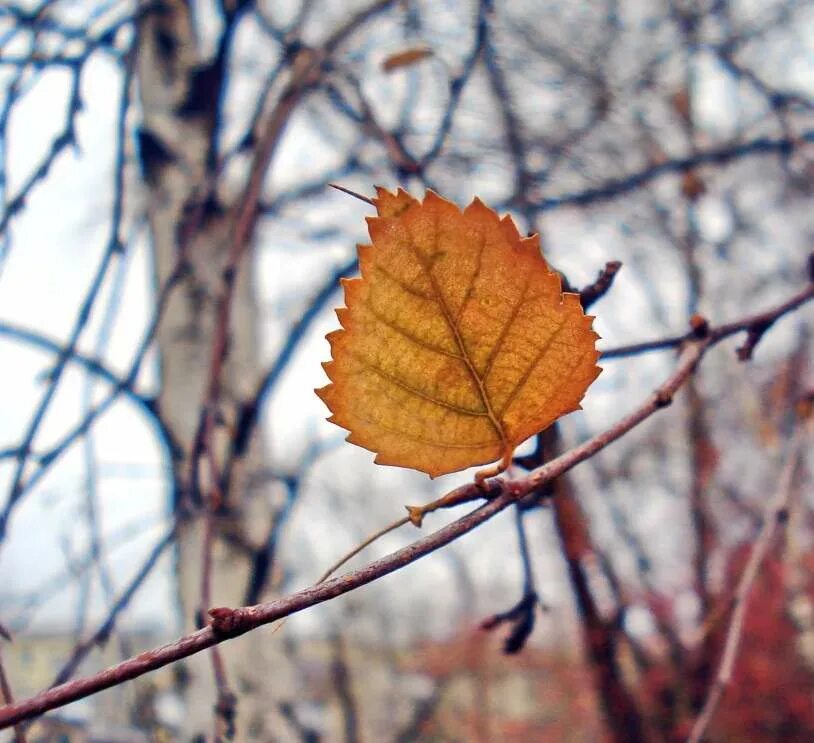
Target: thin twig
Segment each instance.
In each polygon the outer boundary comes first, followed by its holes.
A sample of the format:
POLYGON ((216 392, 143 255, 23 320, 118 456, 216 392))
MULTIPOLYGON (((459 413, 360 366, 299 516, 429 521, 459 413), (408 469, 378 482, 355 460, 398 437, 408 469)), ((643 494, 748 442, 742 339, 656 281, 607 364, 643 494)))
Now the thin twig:
MULTIPOLYGON (((814 298, 814 278, 805 287, 782 304, 768 310, 705 329, 705 331, 716 343, 740 332, 749 332, 754 328, 769 326, 782 316, 814 298)), ((601 351, 600 360, 606 360, 632 356, 652 351, 674 349, 698 335, 698 329, 692 329, 686 333, 612 348, 601 351)), ((814 253, 811 253, 808 260, 814 260, 814 253)), ((750 349, 754 351, 754 343, 750 349)))
MULTIPOLYGON (((354 590, 393 572, 437 550, 474 529, 526 495, 591 457, 669 404, 677 390, 685 383, 706 351, 728 335, 720 332, 689 340, 684 345, 672 374, 640 405, 607 429, 536 469, 521 479, 510 481, 500 478, 490 481, 485 490, 472 483, 459 487, 446 495, 451 500, 490 498, 485 504, 455 521, 403 548, 364 567, 268 603, 234 609, 218 608, 209 611, 213 624, 166 645, 148 651, 88 677, 72 681, 39 693, 26 700, 0 708, 0 729, 4 728, 135 678, 287 616, 354 590)), ((814 295, 810 286, 803 300, 799 295, 763 314, 773 314, 775 319, 792 310, 814 295)))
POLYGON ((519 653, 524 647, 534 629, 537 609, 539 602, 535 584, 531 558, 525 526, 524 517, 529 512, 518 503, 514 507, 515 524, 523 572, 523 591, 520 600, 508 610, 494 614, 481 622, 480 627, 485 630, 492 630, 506 623, 510 624, 511 629, 503 644, 503 652, 508 655, 519 653))
POLYGON ((322 576, 317 580, 317 584, 322 583, 329 578, 339 569, 367 547, 385 535, 393 531, 410 522, 410 518, 406 516, 378 530, 372 534, 346 554, 324 572, 322 576))
POLYGON ((732 678, 742 636, 744 622, 751 592, 763 562, 771 546, 775 532, 784 519, 792 492, 793 477, 799 460, 805 428, 801 425, 797 430, 790 444, 787 459, 779 478, 777 490, 766 506, 762 526, 737 586, 734 597, 734 608, 727 632, 722 658, 714 681, 702 709, 691 731, 686 743, 700 743, 732 678))
POLYGON ((329 183, 328 185, 333 188, 337 190, 353 197, 375 207, 376 205, 374 200, 370 198, 335 183, 329 183))
POLYGON ((163 553, 174 542, 177 527, 173 526, 168 531, 155 545, 138 571, 116 601, 109 610, 108 614, 94 633, 85 640, 75 646, 71 656, 55 677, 52 686, 64 685, 76 671, 86 656, 95 648, 104 644, 114 629, 119 616, 129 604, 135 594, 149 576, 163 553))
POLYGON ((53 400, 68 363, 90 318, 90 312, 100 292, 112 264, 121 251, 120 230, 124 212, 124 195, 125 191, 124 172, 125 150, 128 139, 126 135, 126 124, 129 107, 129 91, 133 76, 134 56, 128 52, 121 88, 121 99, 118 107, 116 140, 112 214, 106 246, 93 278, 84 298, 68 339, 49 376, 48 384, 29 422, 17 455, 6 505, 0 517, 0 542, 4 541, 11 512, 23 493, 23 480, 29 455, 33 444, 53 400))
POLYGON ((0 325, 0 337, 5 337, 57 355, 68 353, 68 361, 81 367, 87 372, 107 382, 135 403, 146 410, 152 417, 157 417, 149 399, 139 394, 128 380, 118 375, 107 367, 102 360, 95 357, 87 356, 77 349, 70 350, 58 342, 30 329, 16 326, 3 321, 0 325))
POLYGON ((610 289, 614 282, 615 278, 622 266, 621 261, 616 260, 607 262, 594 281, 580 290, 580 300, 584 310, 586 310, 604 296, 610 289))
POLYGON ((437 550, 474 529, 530 492, 589 458, 659 410, 690 375, 709 344, 707 339, 695 341, 686 346, 672 375, 634 411, 606 430, 537 469, 521 480, 507 481, 499 478, 490 482, 487 493, 472 482, 448 493, 451 498, 490 496, 487 503, 435 532, 360 569, 316 585, 269 603, 233 609, 219 608, 210 610, 212 624, 176 641, 139 655, 93 675, 42 692, 27 700, 0 708, 0 729, 127 681, 297 612, 347 593, 393 572, 437 550))
MULTIPOLYGON (((340 558, 332 565, 319 577, 314 585, 318 585, 325 582, 328 579, 340 568, 365 549, 382 537, 411 522, 410 516, 405 516, 389 524, 373 533, 340 558)), ((282 629, 286 622, 284 620, 275 627, 274 632, 275 633, 282 629)))
MULTIPOLYGON (((10 683, 6 674, 2 657, 2 647, 0 647, 0 697, 5 705, 14 703, 14 698, 10 683)), ((15 743, 26 743, 25 727, 21 724, 14 725, 14 739, 15 743)))
POLYGON ((530 203, 531 207, 542 212, 554 210, 567 206, 585 206, 615 199, 644 187, 668 174, 681 174, 703 165, 725 165, 748 157, 762 155, 766 156, 787 153, 804 147, 814 141, 814 130, 807 130, 794 137, 760 137, 750 141, 699 151, 689 156, 666 160, 655 165, 651 165, 623 177, 610 179, 600 185, 573 192, 565 192, 558 195, 543 198, 530 203))
MULTIPOLYGON (((228 354, 233 298, 239 269, 249 252, 260 212, 259 207, 266 175, 287 122, 306 91, 318 79, 326 59, 356 27, 373 15, 391 5, 394 0, 379 0, 356 14, 327 40, 322 50, 304 49, 292 69, 292 76, 275 107, 270 112, 253 154, 248 176, 230 217, 231 228, 216 308, 209 367, 204 399, 189 465, 189 482, 195 482, 200 458, 206 455, 211 489, 206 501, 201 577, 200 617, 201 623, 211 600, 212 565, 217 513, 225 503, 224 468, 215 449, 214 436, 222 393, 224 372, 228 354)), ((218 698, 216 704, 216 739, 222 726, 227 738, 233 738, 236 695, 230 690, 225 665, 217 647, 212 646, 211 655, 218 698)))
MULTIPOLYGON (((80 576, 94 568, 95 562, 92 550, 88 548, 85 554, 74 558, 72 565, 63 568, 46 578, 27 594, 22 594, 7 601, 4 610, 16 609, 8 622, 18 632, 24 629, 32 619, 34 613, 44 604, 53 599, 61 592, 71 587, 71 577, 80 576)), ((110 553, 127 546, 135 538, 142 536, 145 530, 154 526, 157 521, 153 518, 141 518, 127 523, 111 532, 106 539, 110 545, 110 553)), ((0 635, 2 635, 2 626, 0 626, 0 635)))

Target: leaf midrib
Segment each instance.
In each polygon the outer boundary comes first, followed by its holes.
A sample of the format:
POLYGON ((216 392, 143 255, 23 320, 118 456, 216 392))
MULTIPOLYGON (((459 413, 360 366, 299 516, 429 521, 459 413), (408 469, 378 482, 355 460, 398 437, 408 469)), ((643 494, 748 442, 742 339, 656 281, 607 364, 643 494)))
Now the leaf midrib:
MULTIPOLYGON (((409 236, 408 244, 415 258, 424 271, 429 280, 437 298, 438 305, 452 333, 460 352, 466 368, 475 385, 488 418, 499 438, 503 448, 504 454, 511 448, 504 429, 500 421, 495 414, 488 397, 482 380, 477 372, 448 306, 430 267, 421 255, 408 227, 407 231, 409 236)), ((436 212, 434 216, 434 253, 438 254, 439 242, 438 217, 436 212)), ((480 273, 481 261, 471 280, 466 293, 468 302, 473 287, 480 273)), ((485 250, 486 240, 486 235, 482 232, 483 242, 481 250, 485 250)))

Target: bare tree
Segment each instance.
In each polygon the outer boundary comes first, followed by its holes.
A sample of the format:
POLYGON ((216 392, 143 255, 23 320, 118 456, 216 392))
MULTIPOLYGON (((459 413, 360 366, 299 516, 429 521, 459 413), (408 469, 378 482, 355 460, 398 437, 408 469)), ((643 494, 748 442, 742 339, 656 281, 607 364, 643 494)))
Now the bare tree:
MULTIPOLYGON (((448 586, 468 596, 466 613, 479 612, 484 579, 500 581, 509 606, 492 606, 486 627, 506 627, 505 652, 522 655, 530 639, 553 642, 574 615, 604 725, 614 740, 653 740, 703 734, 733 673, 751 591, 782 512, 798 509, 789 539, 808 540, 810 474, 795 477, 793 464, 807 423, 812 396, 810 326, 814 276, 810 211, 814 98, 804 70, 813 6, 804 2, 531 3, 451 2, 220 2, 215 7, 178 0, 68 3, 47 1, 10 4, 0 10, 0 197, 0 335, 5 355, 37 353, 36 381, 9 376, 3 400, 16 412, 15 388, 26 382, 25 407, 2 430, 0 542, 14 540, 26 504, 56 486, 82 451, 81 554, 67 556, 65 571, 38 586, 14 575, 17 612, 0 618, 18 636, 37 607, 74 578, 78 583, 75 641, 50 690, 14 703, 15 675, 5 673, 0 723, 26 736, 25 720, 175 662, 172 685, 184 704, 175 732, 182 739, 298 740, 421 737, 443 705, 451 674, 405 706, 401 728, 375 714, 396 684, 365 684, 365 655, 352 652, 366 619, 393 604, 376 641, 392 647, 398 634, 421 638, 385 589, 344 623, 327 628, 326 691, 317 692, 296 637, 258 633, 258 627, 364 586, 437 550, 510 508, 516 512, 500 543, 517 545, 511 573, 524 581, 516 604, 496 559, 486 576, 463 546, 452 546, 448 586), (421 493, 418 479, 381 473, 335 440, 311 391, 319 378, 315 357, 343 276, 354 274, 366 207, 328 186, 334 182, 365 196, 374 184, 434 190, 462 204, 476 194, 542 238, 546 256, 598 317, 605 369, 579 417, 541 433, 487 493, 457 479, 421 493), (111 551, 130 533, 104 530, 106 502, 99 489, 105 421, 123 400, 131 414, 119 437, 148 420, 165 466, 169 517, 125 584, 113 578, 111 551), (455 521, 357 570, 306 589, 347 539, 359 541, 391 519, 380 490, 399 490, 408 504, 440 497, 441 507, 488 501, 455 521), (159 563, 169 555, 184 639, 138 654, 119 633, 120 663, 98 673, 83 665, 112 637, 159 563), (47 296, 48 242, 69 251, 60 241, 92 245, 80 275, 65 279, 67 301, 47 296), (741 543, 755 543, 749 579, 734 592, 721 579, 741 543), (48 232, 70 208, 72 191, 83 196, 84 233, 48 232), (148 302, 132 301, 130 264, 148 264, 153 279, 148 302), (98 626, 89 628, 88 605, 97 585, 106 607, 98 626), (80 411, 64 412, 76 378, 85 383, 80 411), (774 489, 781 505, 763 515, 759 502, 774 489), (556 575, 572 597, 546 587, 556 575), (737 358, 722 348, 739 335, 737 358), (314 560, 297 559, 298 548, 315 550, 314 560), (318 700, 319 716, 309 715, 309 694, 318 700)), ((499 735, 499 724, 481 704, 473 735, 499 735)), ((443 620, 454 616, 448 603, 429 600, 443 620)), ((802 552, 787 560, 789 576, 802 565, 802 552)))

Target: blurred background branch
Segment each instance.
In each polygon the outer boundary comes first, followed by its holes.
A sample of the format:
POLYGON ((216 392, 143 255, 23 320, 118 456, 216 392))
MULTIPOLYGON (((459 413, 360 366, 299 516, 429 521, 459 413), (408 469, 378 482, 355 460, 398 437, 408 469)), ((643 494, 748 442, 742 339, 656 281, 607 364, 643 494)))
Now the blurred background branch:
MULTIPOLYGON (((716 714, 701 717, 710 740, 808 740, 814 727, 814 657, 811 629, 811 460, 802 450, 783 547, 767 546, 741 625, 735 654, 721 624, 764 518, 762 508, 812 388, 811 310, 811 209, 814 133, 811 57, 814 5, 804 0, 759 3, 617 0, 583 3, 290 0, 189 3, 178 0, 39 0, 0 7, 0 354, 0 621, 14 633, 2 666, 18 700, 195 631, 210 606, 270 605, 297 592, 375 528, 403 514, 400 507, 465 487, 471 472, 434 481, 373 464, 368 454, 340 444, 315 396, 342 278, 353 275, 370 208, 328 188, 333 181, 366 196, 377 186, 435 190, 463 206, 476 196, 514 218, 521 232, 540 232, 546 257, 596 314, 605 370, 577 412, 517 451, 512 475, 532 488, 511 508, 414 568, 294 617, 276 636, 259 629, 223 646, 214 664, 202 654, 46 717, 25 731, 29 740, 73 739, 398 740, 682 739, 725 685, 716 714), (670 374, 675 355, 738 335, 737 353, 709 353, 673 406, 631 430, 584 466, 551 481, 534 475, 601 433, 670 374), (477 630, 485 616, 506 624, 507 635, 477 630)), ((410 531, 401 529, 370 548, 374 558, 409 545, 410 531)), ((648 401, 654 411, 673 397, 648 401)))

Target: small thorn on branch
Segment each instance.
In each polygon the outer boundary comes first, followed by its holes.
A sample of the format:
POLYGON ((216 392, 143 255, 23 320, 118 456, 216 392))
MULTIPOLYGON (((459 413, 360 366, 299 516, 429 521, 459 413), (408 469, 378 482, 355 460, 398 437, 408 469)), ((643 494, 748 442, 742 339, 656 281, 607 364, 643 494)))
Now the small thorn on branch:
POLYGON ((339 191, 351 196, 364 202, 370 205, 375 206, 375 202, 370 198, 339 185, 338 184, 330 183, 329 186, 339 191))
POLYGON ((604 296, 611 287, 617 274, 622 266, 621 261, 609 261, 599 273, 595 281, 582 289, 579 293, 583 310, 587 310, 590 306, 604 296))

